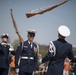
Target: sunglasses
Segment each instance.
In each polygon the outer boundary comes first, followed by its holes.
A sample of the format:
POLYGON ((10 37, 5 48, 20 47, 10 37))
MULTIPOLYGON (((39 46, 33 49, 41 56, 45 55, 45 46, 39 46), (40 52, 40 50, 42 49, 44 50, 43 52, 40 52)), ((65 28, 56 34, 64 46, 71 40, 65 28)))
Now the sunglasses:
POLYGON ((29 37, 35 37, 35 33, 29 32, 27 33, 31 36, 29 37))
POLYGON ((6 36, 2 36, 2 38, 7 38, 8 39, 10 37, 6 36))
POLYGON ((30 37, 35 37, 35 34, 30 34, 30 37))

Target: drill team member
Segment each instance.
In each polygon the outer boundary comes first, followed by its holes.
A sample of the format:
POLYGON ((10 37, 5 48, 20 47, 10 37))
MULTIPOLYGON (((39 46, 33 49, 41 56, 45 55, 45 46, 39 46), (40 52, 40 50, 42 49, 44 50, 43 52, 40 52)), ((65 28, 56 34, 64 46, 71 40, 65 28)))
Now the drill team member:
POLYGON ((12 46, 9 44, 8 43, 9 35, 8 34, 4 34, 1 36, 2 42, 0 44, 0 75, 8 75, 9 65, 11 60, 10 59, 10 52, 14 50, 12 46))
POLYGON ((19 75, 32 75, 33 71, 36 69, 38 60, 37 47, 37 45, 33 42, 35 35, 36 31, 34 30, 28 30, 27 33, 28 31, 28 36, 27 34, 28 40, 25 41, 20 43, 17 49, 15 57, 16 69, 17 67, 16 72, 19 72, 19 75), (20 65, 19 62, 19 57, 21 58, 20 61, 20 65), (19 68, 19 69, 18 70, 18 68, 19 68))
POLYGON ((49 61, 48 70, 47 71, 47 75, 63 75, 64 61, 67 56, 72 62, 76 62, 76 58, 75 60, 72 49, 72 45, 65 40, 66 37, 70 35, 70 31, 68 27, 64 25, 61 25, 58 29, 58 39, 55 41, 51 41, 50 44, 48 54, 42 59, 42 63, 44 63, 48 61, 49 61))

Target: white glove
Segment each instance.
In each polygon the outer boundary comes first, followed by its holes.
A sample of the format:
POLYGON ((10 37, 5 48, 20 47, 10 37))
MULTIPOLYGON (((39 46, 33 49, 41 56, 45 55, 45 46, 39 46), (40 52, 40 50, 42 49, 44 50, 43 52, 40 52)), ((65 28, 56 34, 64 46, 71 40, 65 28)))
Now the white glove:
POLYGON ((16 68, 16 73, 19 73, 19 68, 16 68))
POLYGON ((42 59, 40 59, 39 61, 40 65, 42 63, 42 59))
POLYGON ((9 51, 14 51, 14 49, 11 44, 7 44, 10 46, 9 51))

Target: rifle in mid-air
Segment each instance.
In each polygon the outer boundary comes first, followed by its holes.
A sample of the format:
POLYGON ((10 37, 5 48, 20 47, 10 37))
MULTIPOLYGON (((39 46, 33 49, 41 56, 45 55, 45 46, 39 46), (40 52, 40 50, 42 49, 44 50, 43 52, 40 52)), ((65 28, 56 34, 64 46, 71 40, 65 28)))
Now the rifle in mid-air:
POLYGON ((23 39, 20 34, 17 27, 14 17, 12 12, 14 11, 11 9, 10 8, 10 12, 13 23, 13 25, 18 36, 20 42, 24 41, 23 40, 23 39))
POLYGON ((48 11, 50 11, 55 8, 69 1, 70 0, 66 0, 64 1, 59 3, 49 7, 43 10, 39 9, 41 11, 35 12, 37 11, 33 11, 26 13, 27 18, 29 18, 38 14, 42 14, 48 11))

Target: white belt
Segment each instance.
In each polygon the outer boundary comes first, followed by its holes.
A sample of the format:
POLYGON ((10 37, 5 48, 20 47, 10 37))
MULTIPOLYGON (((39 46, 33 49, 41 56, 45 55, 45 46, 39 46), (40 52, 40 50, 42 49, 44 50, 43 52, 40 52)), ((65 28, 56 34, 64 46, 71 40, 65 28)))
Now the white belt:
POLYGON ((35 59, 32 57, 20 57, 23 59, 35 59))

